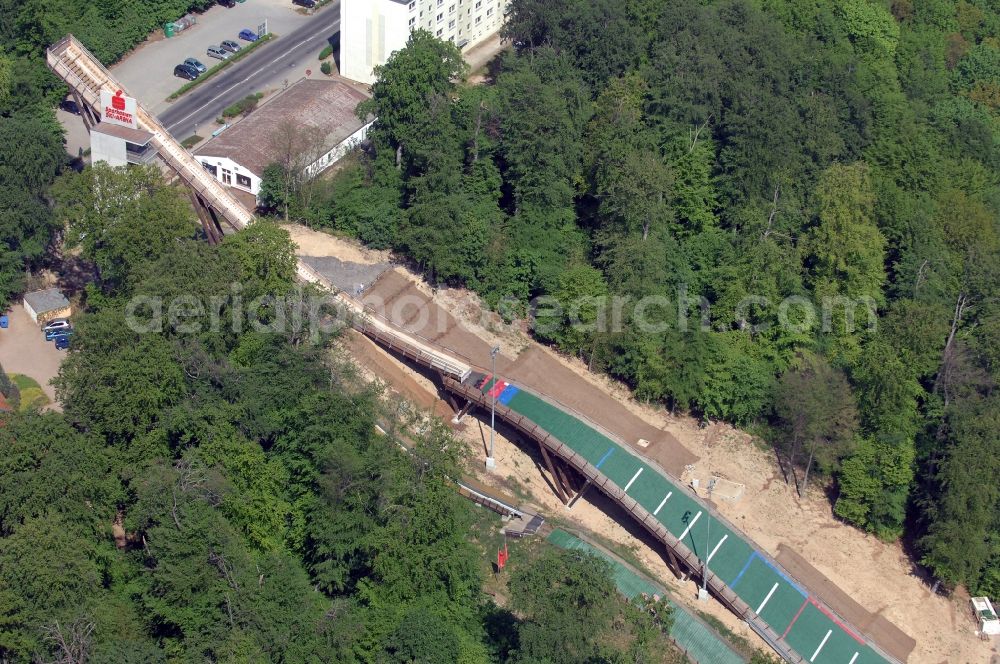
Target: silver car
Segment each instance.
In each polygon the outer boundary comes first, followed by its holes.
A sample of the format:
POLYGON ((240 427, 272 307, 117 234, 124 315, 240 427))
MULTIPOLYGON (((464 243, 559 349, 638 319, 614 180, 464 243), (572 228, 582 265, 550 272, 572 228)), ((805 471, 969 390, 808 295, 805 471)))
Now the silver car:
POLYGON ((222 48, 218 46, 208 46, 207 55, 221 60, 225 60, 230 57, 230 53, 222 48))
POLYGON ((225 50, 231 53, 235 53, 241 50, 241 46, 235 41, 231 40, 225 40, 221 42, 220 47, 225 50))

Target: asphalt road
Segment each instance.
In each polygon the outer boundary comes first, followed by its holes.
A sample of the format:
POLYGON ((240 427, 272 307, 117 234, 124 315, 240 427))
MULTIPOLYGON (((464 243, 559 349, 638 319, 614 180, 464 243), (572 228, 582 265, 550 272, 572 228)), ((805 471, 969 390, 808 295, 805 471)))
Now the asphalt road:
POLYGON ((159 114, 160 121, 176 139, 182 140, 197 132, 206 137, 218 126, 215 121, 224 109, 251 93, 293 82, 302 76, 306 66, 318 73, 319 67, 318 54, 327 44, 331 44, 340 28, 339 2, 334 2, 318 11, 307 24, 261 47, 248 56, 189 92, 159 114))

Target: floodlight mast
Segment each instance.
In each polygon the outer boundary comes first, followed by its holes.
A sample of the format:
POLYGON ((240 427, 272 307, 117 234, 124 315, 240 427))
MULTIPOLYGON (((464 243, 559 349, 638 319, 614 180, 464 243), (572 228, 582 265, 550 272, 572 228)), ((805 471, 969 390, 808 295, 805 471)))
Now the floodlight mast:
POLYGON ((498 380, 496 376, 496 357, 501 347, 498 345, 492 348, 490 352, 491 360, 491 368, 493 379, 493 384, 490 389, 491 399, 491 412, 489 452, 486 461, 486 467, 491 470, 496 468, 494 453, 495 422, 496 386, 498 380))

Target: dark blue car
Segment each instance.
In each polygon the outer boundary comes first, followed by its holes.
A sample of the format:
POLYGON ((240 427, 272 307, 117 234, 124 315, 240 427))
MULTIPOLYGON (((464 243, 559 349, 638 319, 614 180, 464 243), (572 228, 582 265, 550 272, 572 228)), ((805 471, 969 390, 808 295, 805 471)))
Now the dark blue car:
POLYGON ((53 338, 56 350, 67 350, 70 344, 71 332, 57 335, 53 338))
POLYGON ((72 335, 72 327, 64 327, 62 328, 45 330, 45 339, 48 341, 55 339, 57 336, 66 335, 72 335))
POLYGON ((256 33, 249 29, 242 29, 239 34, 239 38, 246 41, 253 42, 258 41, 259 37, 256 33))

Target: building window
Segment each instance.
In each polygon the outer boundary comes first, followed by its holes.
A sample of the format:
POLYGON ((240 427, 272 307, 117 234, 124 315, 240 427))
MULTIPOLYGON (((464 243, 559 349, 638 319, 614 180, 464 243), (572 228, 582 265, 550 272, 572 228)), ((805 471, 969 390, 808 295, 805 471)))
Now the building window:
POLYGON ((455 26, 455 21, 453 20, 451 20, 448 26, 449 30, 453 29, 455 26))
POLYGON ((440 22, 442 21, 444 17, 444 13, 443 12, 437 14, 436 19, 439 23, 440 22))
POLYGON ((232 173, 230 170, 223 168, 222 171, 222 182, 227 185, 232 185, 232 173))
POLYGON ((248 189, 251 188, 251 181, 250 177, 240 174, 236 174, 236 182, 238 186, 244 187, 248 189))
POLYGON ((202 162, 202 166, 203 166, 205 170, 217 178, 217 169, 216 167, 205 162, 202 162))
POLYGON ((477 16, 475 19, 475 24, 478 25, 479 25, 481 21, 481 17, 477 16))
POLYGON ((477 10, 481 8, 482 3, 481 0, 480 0, 476 2, 475 7, 477 10))
POLYGON ((415 24, 416 20, 416 18, 415 17, 411 17, 409 20, 409 25, 412 26, 415 24))
POLYGON ((408 8, 411 11, 415 10, 416 4, 415 0, 414 1, 409 3, 408 8))
POLYGON ((493 8, 491 7, 492 8, 488 8, 486 14, 487 16, 491 16, 493 12, 493 8))
POLYGON ((455 5, 450 5, 448 10, 449 14, 454 13, 455 9, 455 5))

